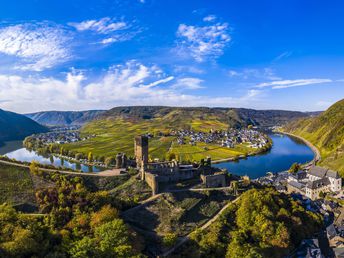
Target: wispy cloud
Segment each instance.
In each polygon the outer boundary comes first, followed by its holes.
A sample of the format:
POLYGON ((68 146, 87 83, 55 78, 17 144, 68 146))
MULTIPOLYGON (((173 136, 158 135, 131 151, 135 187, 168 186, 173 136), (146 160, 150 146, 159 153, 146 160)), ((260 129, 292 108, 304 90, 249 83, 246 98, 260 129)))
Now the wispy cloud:
POLYGON ((185 90, 194 90, 203 88, 204 87, 200 84, 204 83, 202 79, 189 77, 190 78, 182 78, 178 79, 176 83, 171 86, 172 89, 185 90))
POLYGON ((10 56, 13 56, 19 58, 19 62, 15 65, 17 69, 28 70, 41 71, 45 69, 50 68, 58 64, 66 61, 70 59, 71 53, 68 44, 70 38, 65 30, 61 27, 54 24, 42 23, 24 23, 26 24, 13 25, 0 28, 0 53, 10 56))
POLYGON ((282 59, 290 57, 293 53, 292 51, 286 51, 282 53, 275 58, 274 61, 278 61, 282 59))
POLYGON ((195 26, 183 24, 180 24, 177 31, 177 35, 178 39, 177 41, 179 53, 182 55, 191 55, 197 62, 201 62, 205 61, 209 59, 215 59, 222 55, 226 46, 231 40, 229 33, 229 25, 226 23, 217 23, 212 25, 200 26, 195 26))
POLYGON ((281 78, 276 75, 273 69, 269 68, 258 69, 252 68, 244 68, 246 69, 236 70, 230 70, 228 71, 228 75, 231 77, 238 77, 246 80, 252 78, 257 79, 276 80, 280 80, 281 78))
POLYGON ((117 42, 126 41, 132 39, 139 31, 133 30, 131 25, 123 20, 119 21, 113 18, 105 17, 98 20, 94 19, 92 20, 88 20, 80 22, 71 22, 67 24, 73 27, 80 32, 84 32, 89 31, 102 36, 98 43, 105 44, 109 44, 117 42))
POLYGON ((316 84, 329 83, 333 82, 333 80, 331 79, 323 79, 316 78, 312 79, 307 79, 287 80, 281 80, 263 83, 257 85, 256 88, 263 88, 270 87, 273 89, 281 89, 294 87, 298 87, 303 86, 316 84))
POLYGON ((215 21, 217 17, 214 15, 209 15, 205 17, 204 16, 203 21, 210 22, 215 21))
POLYGON ((176 82, 175 86, 163 86, 164 83, 171 83, 175 78, 172 76, 165 76, 161 69, 155 65, 149 66, 144 65, 136 61, 131 61, 124 64, 112 67, 102 76, 96 80, 87 77, 86 72, 82 72, 75 70, 69 71, 64 79, 58 79, 51 77, 29 77, 6 75, 0 75, 0 102, 2 102, 2 108, 8 109, 19 112, 32 112, 42 110, 80 110, 84 109, 101 108, 107 109, 115 106, 124 105, 159 105, 182 106, 253 106, 259 94, 260 90, 251 90, 245 93, 243 96, 235 97, 226 96, 214 97, 191 94, 182 94, 180 90, 188 88, 193 89, 201 87, 202 80, 195 78, 178 78, 176 82))
POLYGON ((122 21, 115 21, 108 17, 107 17, 97 20, 89 20, 83 21, 79 23, 73 22, 68 23, 68 25, 74 27, 79 31, 85 31, 89 30, 102 34, 109 34, 115 31, 121 30, 127 27, 126 23, 122 21))

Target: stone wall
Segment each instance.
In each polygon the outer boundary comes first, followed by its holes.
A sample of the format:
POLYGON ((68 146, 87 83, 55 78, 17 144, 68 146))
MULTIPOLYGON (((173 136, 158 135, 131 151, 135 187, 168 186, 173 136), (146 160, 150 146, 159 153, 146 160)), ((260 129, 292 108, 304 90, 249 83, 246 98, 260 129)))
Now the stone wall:
POLYGON ((207 175, 201 175, 201 179, 203 183, 204 183, 207 188, 211 188, 224 187, 226 186, 226 173, 217 173, 219 174, 207 175))
POLYGON ((146 182, 152 190, 152 194, 155 195, 159 192, 159 186, 157 178, 158 177, 154 174, 152 174, 148 172, 145 172, 145 180, 146 182))

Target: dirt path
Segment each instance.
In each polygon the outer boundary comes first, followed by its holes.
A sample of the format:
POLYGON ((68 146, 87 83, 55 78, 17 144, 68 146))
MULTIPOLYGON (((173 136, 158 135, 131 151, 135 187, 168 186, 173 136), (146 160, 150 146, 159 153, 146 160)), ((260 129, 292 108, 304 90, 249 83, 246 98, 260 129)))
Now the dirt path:
MULTIPOLYGON (((119 176, 123 176, 127 174, 121 174, 120 171, 122 170, 118 169, 108 170, 100 172, 77 172, 61 170, 53 169, 39 168, 39 170, 47 172, 57 172, 63 174, 77 175, 84 176, 96 176, 104 177, 119 176)), ((26 168, 29 168, 29 166, 27 165, 17 163, 8 161, 0 160, 0 163, 14 166, 26 168)))

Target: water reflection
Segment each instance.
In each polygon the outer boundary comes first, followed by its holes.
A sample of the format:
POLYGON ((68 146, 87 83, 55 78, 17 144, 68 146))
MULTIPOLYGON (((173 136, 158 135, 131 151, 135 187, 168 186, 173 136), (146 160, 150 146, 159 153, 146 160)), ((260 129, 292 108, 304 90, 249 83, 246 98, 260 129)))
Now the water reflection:
POLYGON ((30 162, 34 160, 35 160, 42 164, 46 164, 55 166, 56 167, 60 167, 71 168, 75 170, 79 170, 85 172, 98 172, 103 170, 104 169, 94 166, 89 166, 82 164, 78 163, 74 163, 72 162, 59 157, 47 155, 40 155, 38 154, 34 151, 30 151, 24 148, 21 148, 14 151, 7 153, 6 154, 7 157, 17 159, 15 160, 22 161, 30 162))

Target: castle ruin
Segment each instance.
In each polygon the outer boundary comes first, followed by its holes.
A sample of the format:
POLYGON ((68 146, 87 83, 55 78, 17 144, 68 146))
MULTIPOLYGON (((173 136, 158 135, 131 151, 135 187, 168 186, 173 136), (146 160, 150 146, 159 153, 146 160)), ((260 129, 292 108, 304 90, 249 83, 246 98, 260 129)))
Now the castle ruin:
POLYGON ((200 178, 207 187, 225 187, 226 183, 227 173, 223 172, 222 173, 217 169, 211 167, 211 160, 209 157, 205 162, 203 159, 199 165, 185 165, 179 164, 179 162, 175 160, 171 161, 150 163, 148 159, 149 152, 148 147, 148 136, 137 136, 135 139, 135 156, 137 169, 140 171, 141 180, 145 180, 146 182, 151 188, 154 196, 159 192, 159 184, 164 183, 169 183, 178 182, 195 178, 200 178))

